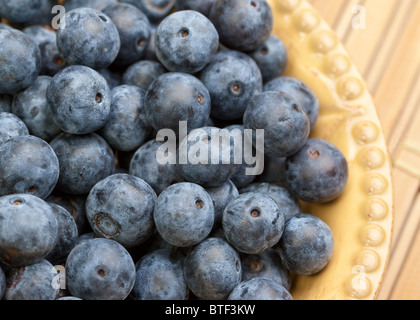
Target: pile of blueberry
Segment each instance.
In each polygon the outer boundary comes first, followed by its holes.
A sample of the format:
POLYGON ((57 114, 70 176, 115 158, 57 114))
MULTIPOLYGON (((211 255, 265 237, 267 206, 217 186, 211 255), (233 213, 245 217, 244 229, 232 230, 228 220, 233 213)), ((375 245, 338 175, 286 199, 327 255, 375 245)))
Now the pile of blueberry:
POLYGON ((333 254, 334 240, 330 228, 318 218, 302 211, 301 202, 323 203, 335 200, 343 191, 348 177, 348 164, 341 151, 329 142, 309 137, 319 115, 318 99, 309 87, 300 80, 283 75, 288 62, 288 53, 281 39, 273 34, 273 14, 265 0, 65 0, 0 0, 0 192, 0 298, 8 300, 172 299, 290 300, 294 275, 312 275, 324 269, 333 254), (195 155, 210 156, 201 150, 212 150, 212 158, 232 160, 239 140, 222 149, 212 134, 224 129, 243 137, 247 130, 252 131, 250 155, 263 155, 264 170, 258 174, 247 174, 251 166, 247 161, 196 162, 197 156, 180 161, 180 147, 195 155), (169 143, 170 136, 161 132, 174 132, 177 139, 173 149, 169 143), (257 130, 263 130, 263 144, 256 143, 257 130), (183 123, 187 136, 181 135, 183 123))

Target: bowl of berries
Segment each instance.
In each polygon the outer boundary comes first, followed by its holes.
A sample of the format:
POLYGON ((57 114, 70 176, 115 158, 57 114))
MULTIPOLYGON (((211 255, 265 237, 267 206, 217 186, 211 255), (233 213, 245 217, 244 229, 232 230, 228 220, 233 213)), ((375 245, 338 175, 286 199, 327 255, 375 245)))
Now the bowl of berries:
POLYGON ((2 0, 0 4, 0 139, 0 298, 7 300, 311 300, 373 299, 377 298, 389 257, 393 219, 393 200, 391 168, 385 140, 373 101, 359 72, 336 35, 310 4, 303 0, 161 0, 20 1, 2 0))

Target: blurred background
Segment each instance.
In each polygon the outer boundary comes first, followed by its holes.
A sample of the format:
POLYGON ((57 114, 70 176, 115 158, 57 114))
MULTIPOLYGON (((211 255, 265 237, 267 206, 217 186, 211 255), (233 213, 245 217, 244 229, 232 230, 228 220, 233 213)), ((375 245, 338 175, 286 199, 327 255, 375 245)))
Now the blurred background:
POLYGON ((420 0, 308 0, 331 26, 343 43, 364 78, 372 96, 387 140, 390 155, 393 165, 394 191, 395 195, 394 206, 395 219, 392 249, 388 267, 379 297, 382 300, 420 300, 420 145, 420 0))

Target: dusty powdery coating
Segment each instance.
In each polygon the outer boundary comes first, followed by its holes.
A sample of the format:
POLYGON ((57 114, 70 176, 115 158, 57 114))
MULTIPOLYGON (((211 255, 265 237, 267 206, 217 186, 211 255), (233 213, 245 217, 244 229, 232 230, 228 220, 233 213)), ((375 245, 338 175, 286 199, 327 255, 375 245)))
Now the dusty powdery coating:
POLYGON ((53 265, 44 258, 36 263, 14 268, 9 271, 7 278, 7 288, 4 297, 5 300, 55 300, 58 296, 60 289, 59 278, 58 274, 53 265))
POLYGON ((104 9, 106 6, 111 5, 117 3, 117 0, 66 0, 63 4, 67 11, 78 8, 83 7, 87 7, 95 9, 100 10, 104 9))
POLYGON ((5 19, 11 22, 18 23, 22 23, 29 22, 40 13, 47 0, 18 0, 20 1, 12 0, 0 0, 0 16, 5 19))
POLYGON ((117 241, 125 247, 133 247, 142 243, 150 237, 154 229, 153 212, 157 196, 153 189, 143 180, 130 174, 114 174, 98 182, 91 190, 87 198, 86 205, 86 214, 89 222, 93 230, 98 236, 103 237, 117 241))
POLYGON ((51 206, 43 200, 35 196, 23 194, 17 194, 0 197, 0 219, 2 222, 0 225, 0 261, 8 266, 19 266, 26 265, 38 262, 48 254, 54 247, 56 243, 58 234, 58 222, 51 206))
POLYGON ((23 121, 13 113, 5 112, 0 112, 0 144, 4 143, 14 137, 20 136, 29 135, 29 131, 27 127, 23 121))
POLYGON ((154 80, 161 75, 167 72, 160 62, 152 60, 143 59, 135 63, 134 63, 127 67, 122 76, 122 83, 129 85, 135 85, 146 91, 147 91, 149 86, 152 82, 154 80))
POLYGON ((81 242, 70 252, 66 262, 66 285, 71 295, 78 297, 84 300, 123 300, 127 298, 134 285, 136 274, 135 265, 132 258, 126 249, 116 241, 108 239, 98 238, 96 239, 88 239, 81 242))
POLYGON ((215 225, 221 225, 224 210, 230 201, 239 196, 238 190, 234 183, 230 180, 217 187, 209 188, 205 189, 212 198, 215 210, 215 225))
POLYGON ((187 285, 198 298, 206 300, 222 300, 226 299, 234 288, 240 283, 242 275, 241 262, 238 253, 224 240, 220 238, 214 238, 210 237, 203 241, 196 246, 188 253, 184 262, 184 275, 187 285))
POLYGON ((293 299, 289 291, 280 284, 274 280, 262 277, 257 277, 241 282, 231 293, 227 300, 293 300, 293 299))
POLYGON ((96 71, 86 66, 70 66, 57 73, 52 79, 47 89, 47 101, 54 120, 61 130, 67 133, 78 134, 86 134, 94 132, 99 129, 106 123, 109 118, 111 109, 111 92, 105 78, 96 71))

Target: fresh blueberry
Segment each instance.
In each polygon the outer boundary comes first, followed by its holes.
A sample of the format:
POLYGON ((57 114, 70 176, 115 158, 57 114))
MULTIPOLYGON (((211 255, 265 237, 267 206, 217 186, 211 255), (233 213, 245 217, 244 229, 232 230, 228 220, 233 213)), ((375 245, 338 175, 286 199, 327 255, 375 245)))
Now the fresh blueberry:
POLYGON ((136 276, 135 264, 128 252, 122 245, 113 240, 100 238, 81 241, 69 254, 66 263, 66 284, 70 294, 85 300, 123 300, 127 298, 133 288, 136 276))
POLYGON ((143 180, 130 174, 113 174, 98 182, 91 190, 87 198, 86 205, 86 214, 89 222, 94 232, 99 236, 117 241, 125 247, 128 248, 136 246, 144 242, 151 236, 154 229, 153 212, 157 196, 153 189, 143 180))
POLYGON ((189 291, 183 275, 183 265, 185 257, 178 252, 166 249, 158 249, 142 257, 136 264, 136 280, 131 294, 135 300, 187 300, 189 291))
POLYGON ((286 224, 283 235, 276 247, 285 267, 293 273, 303 275, 311 275, 319 272, 325 268, 332 256, 334 248, 334 240, 332 232, 329 226, 319 218, 309 214, 302 213, 292 217, 286 224))
POLYGON ((210 114, 211 104, 210 96, 207 88, 199 79, 192 75, 186 73, 174 72, 168 72, 158 77, 150 84, 144 101, 147 118, 150 125, 157 131, 161 129, 170 129, 178 133, 180 121, 187 121, 188 130, 204 126, 208 119, 210 114))
POLYGON ((30 194, 44 199, 49 196, 56 186, 60 172, 58 159, 54 151, 47 142, 34 136, 28 135, 13 138, 0 145, 0 195, 4 195, 20 193, 30 194))
POLYGON ((96 69, 105 68, 111 65, 117 57, 121 46, 119 34, 117 28, 109 16, 98 10, 86 7, 82 7, 71 10, 65 14, 65 28, 59 28, 57 31, 57 46, 61 54, 66 62, 71 65, 84 65, 96 69))
POLYGON ((199 12, 192 10, 186 10, 173 13, 168 16, 158 25, 155 36, 155 42, 156 54, 160 62, 169 70, 173 72, 184 72, 193 74, 198 72, 204 68, 211 60, 218 50, 219 42, 218 33, 209 19, 199 12))
POLYGON ((78 229, 76 222, 68 210, 61 206, 53 203, 49 203, 53 210, 55 214, 58 224, 58 234, 57 241, 53 249, 46 255, 45 259, 52 263, 54 265, 58 265, 64 263, 68 255, 73 248, 75 246, 79 236, 78 229))
POLYGON ((143 59, 129 66, 124 72, 122 76, 122 83, 129 85, 135 85, 139 87, 145 91, 147 91, 151 83, 158 77, 167 72, 165 68, 157 61, 151 60, 147 60, 143 59))
POLYGON ((305 145, 295 154, 287 158, 285 166, 285 175, 287 187, 294 196, 299 199, 308 202, 324 203, 336 199, 343 191, 347 183, 349 172, 348 164, 344 155, 336 146, 329 142, 321 139, 309 139, 305 145))
POLYGON ((45 6, 46 0, 18 0, 20 1, 12 0, 0 0, 0 17, 4 18, 11 22, 16 23, 25 23, 31 21, 41 10, 45 6))
POLYGON ((279 209, 283 212, 285 220, 286 221, 292 217, 292 216, 301 212, 301 206, 299 200, 292 195, 287 188, 274 183, 260 182, 254 182, 243 188, 239 189, 239 193, 255 192, 267 195, 273 198, 277 202, 279 209))
POLYGON ((57 281, 58 277, 58 274, 53 265, 45 259, 43 259, 33 264, 12 268, 9 272, 6 280, 7 282, 7 287, 4 298, 6 300, 55 300, 58 296, 60 287, 57 281))
POLYGON ((158 23, 162 19, 170 13, 174 6, 175 0, 120 0, 120 2, 132 4, 145 13, 150 21, 154 23, 158 23))
POLYGON ((174 246, 182 247, 186 247, 194 245, 204 240, 212 230, 214 222, 214 206, 211 198, 204 188, 194 183, 182 182, 171 185, 168 187, 158 196, 154 210, 153 217, 157 230, 163 239, 174 246))
POLYGON ((221 300, 226 299, 234 288, 240 283, 242 275, 241 263, 239 255, 233 247, 229 245, 226 241, 220 238, 208 238, 196 246, 188 253, 184 262, 184 275, 186 282, 192 293, 200 299, 207 300, 221 300))
POLYGON ((147 48, 151 33, 150 30, 150 23, 146 15, 136 7, 130 4, 124 3, 117 3, 108 6, 101 10, 108 16, 109 16, 114 23, 118 31, 120 38, 120 43, 121 43, 119 52, 114 62, 116 65, 123 66, 131 65, 133 63, 143 58, 144 55, 147 48))
POLYGON ((286 157, 274 158, 266 156, 264 158, 264 169, 263 173, 256 178, 255 182, 259 182, 274 183, 284 186, 286 185, 285 180, 284 171, 285 173, 285 167, 286 157))
POLYGON ((11 112, 11 108, 13 97, 9 95, 6 95, 0 94, 0 112, 11 112))
POLYGON ((219 33, 221 42, 229 48, 241 51, 247 52, 255 50, 268 38, 271 33, 273 26, 273 14, 269 5, 265 0, 215 0, 210 11, 209 16, 219 33))
POLYGON ((14 194, 0 197, 0 228, 0 261, 6 265, 11 267, 27 265, 38 262, 46 256, 54 247, 57 241, 58 233, 58 223, 54 212, 51 206, 43 200, 35 196, 24 194, 14 194))
POLYGON ((309 136, 310 130, 310 125, 308 117, 306 113, 298 101, 290 95, 277 91, 266 91, 253 97, 247 105, 243 118, 244 128, 253 130, 264 129, 264 149, 260 151, 265 153, 267 156, 276 158, 285 157, 292 155, 302 148, 309 136))
POLYGON ((263 85, 261 72, 258 67, 255 61, 247 55, 241 52, 232 50, 224 50, 218 52, 206 67, 199 73, 199 78, 208 89, 212 100, 211 116, 223 120, 232 120, 242 118, 245 109, 248 102, 253 96, 262 92, 263 85))
POLYGON ((150 137, 152 130, 146 119, 144 101, 145 92, 140 87, 129 85, 122 85, 114 88, 111 92, 111 110, 107 122, 97 131, 108 143, 114 150, 123 151, 127 152, 136 150, 150 137))
POLYGON ((43 25, 31 25, 22 29, 23 34, 24 33, 32 39, 38 46, 43 43, 46 42, 56 42, 56 34, 50 27, 43 25))
POLYGON ((165 144, 163 142, 152 139, 142 145, 135 153, 131 160, 129 168, 129 173, 144 180, 154 189, 157 194, 159 194, 170 185, 183 181, 178 171, 176 163, 177 159, 177 154, 168 150, 167 154, 164 155, 167 161, 163 161, 158 150, 165 144))
POLYGON ((263 91, 271 91, 275 90, 280 91, 287 93, 292 96, 299 101, 301 105, 307 114, 309 118, 311 126, 311 129, 313 129, 317 122, 319 114, 319 102, 317 97, 311 88, 307 84, 300 80, 296 78, 292 77, 282 76, 283 77, 278 77, 271 80, 264 85, 263 91))
POLYGON ((284 227, 284 215, 274 199, 269 196, 260 193, 251 192, 241 194, 230 202, 224 210, 222 223, 224 232, 229 243, 241 252, 251 254, 258 254, 276 245, 282 235, 284 227))
POLYGON ((289 291, 283 286, 274 280, 262 277, 257 277, 241 282, 231 293, 227 300, 293 300, 293 298, 289 291))
POLYGON ((2 268, 0 266, 0 301, 3 297, 6 289, 6 277, 4 272, 2 268))
POLYGON ((216 0, 175 0, 175 6, 178 11, 183 10, 194 10, 199 12, 208 17, 211 9, 211 7, 215 1, 216 0))
POLYGON ((69 66, 56 74, 52 79, 47 89, 47 101, 54 120, 61 130, 68 133, 77 134, 86 134, 94 132, 101 128, 107 121, 110 115, 111 107, 111 93, 107 81, 97 71, 85 66, 69 66))
POLYGON ((103 138, 94 133, 86 135, 74 135, 62 133, 52 140, 50 144, 57 156, 60 168, 60 174, 57 185, 58 190, 69 194, 78 195, 88 194, 92 187, 101 180, 114 173, 115 169, 115 158, 112 150, 103 138))
POLYGON ((0 29, 0 43, 2 44, 0 47, 0 61, 2 62, 0 65, 0 94, 14 94, 23 89, 29 86, 33 83, 40 73, 42 65, 42 58, 40 50, 37 44, 27 35, 16 29, 0 29))
POLYGON ((116 4, 118 0, 66 0, 63 4, 65 7, 67 11, 69 11, 77 8, 84 7, 92 8, 97 10, 101 10, 105 8, 106 6, 116 4))
POLYGON ((249 55, 255 60, 261 71, 263 78, 264 83, 265 83, 275 78, 282 76, 287 66, 288 62, 288 54, 286 46, 283 42, 277 35, 271 34, 269 38, 258 48, 254 51, 250 52, 249 55))
POLYGON ((206 190, 212 199, 214 207, 215 215, 215 220, 214 226, 221 226, 224 209, 225 209, 229 202, 239 196, 239 191, 235 185, 232 181, 228 180, 228 181, 217 187, 210 188, 206 188, 206 190))
POLYGON ((46 141, 49 141, 60 133, 61 129, 55 123, 53 119, 53 114, 48 106, 46 93, 52 77, 46 76, 39 76, 32 85, 16 94, 14 97, 11 110, 16 115, 25 123, 31 135, 38 137, 46 141))
POLYGON ((13 113, 5 112, 0 112, 0 144, 1 144, 13 138, 13 137, 29 135, 29 131, 27 127, 23 121, 13 113))

